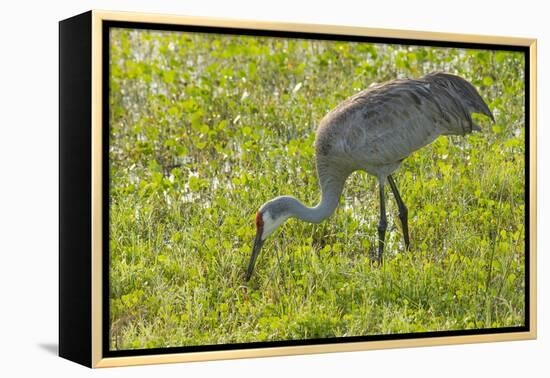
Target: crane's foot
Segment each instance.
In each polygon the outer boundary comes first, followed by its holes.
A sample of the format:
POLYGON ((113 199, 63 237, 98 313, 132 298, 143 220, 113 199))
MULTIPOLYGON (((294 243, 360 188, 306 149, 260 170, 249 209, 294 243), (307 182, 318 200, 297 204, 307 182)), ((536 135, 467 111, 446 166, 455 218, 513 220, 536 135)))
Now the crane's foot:
POLYGON ((377 263, 381 265, 383 261, 383 250, 379 250, 377 254, 376 261, 377 263))
POLYGON ((381 265, 383 260, 382 257, 382 256, 378 250, 379 249, 374 249, 369 252, 369 260, 372 266, 379 266, 381 265))

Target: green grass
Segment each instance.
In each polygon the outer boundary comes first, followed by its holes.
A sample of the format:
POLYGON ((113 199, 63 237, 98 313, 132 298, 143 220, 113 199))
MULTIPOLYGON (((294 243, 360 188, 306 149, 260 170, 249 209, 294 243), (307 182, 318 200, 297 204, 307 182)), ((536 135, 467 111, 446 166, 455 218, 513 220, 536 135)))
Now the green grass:
POLYGON ((145 348, 516 326, 524 325, 524 179, 524 113, 523 54, 511 52, 296 40, 115 29, 111 35, 110 156, 110 347, 115 350, 145 348), (405 252, 395 203, 388 191, 389 224, 384 264, 379 268, 368 259, 377 241, 378 202, 376 180, 359 171, 350 176, 336 214, 318 226, 291 220, 266 241, 250 284, 243 281, 255 233, 254 215, 266 200, 288 193, 313 206, 319 199, 313 144, 317 122, 340 101, 375 82, 401 77, 417 77, 437 69, 455 73, 473 82, 494 112, 497 123, 478 118, 484 132, 463 137, 442 137, 405 160, 395 176, 408 209, 412 249, 405 252))

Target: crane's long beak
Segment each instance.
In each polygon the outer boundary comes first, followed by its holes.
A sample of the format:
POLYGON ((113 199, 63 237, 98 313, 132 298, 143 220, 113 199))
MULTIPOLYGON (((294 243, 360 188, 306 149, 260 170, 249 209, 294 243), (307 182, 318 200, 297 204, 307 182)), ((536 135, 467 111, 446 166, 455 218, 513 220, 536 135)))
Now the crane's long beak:
POLYGON ((262 229, 258 229, 256 235, 253 248, 252 253, 249 264, 246 277, 246 281, 249 281, 252 275, 254 268, 255 262, 263 244, 263 242, 261 238, 262 234, 262 229))

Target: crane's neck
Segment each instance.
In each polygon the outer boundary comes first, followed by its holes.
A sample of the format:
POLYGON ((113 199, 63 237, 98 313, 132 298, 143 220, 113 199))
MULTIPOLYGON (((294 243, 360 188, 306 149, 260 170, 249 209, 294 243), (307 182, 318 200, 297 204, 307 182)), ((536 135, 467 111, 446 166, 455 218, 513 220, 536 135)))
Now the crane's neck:
POLYGON ((278 197, 267 202, 260 208, 259 213, 261 216, 261 224, 258 230, 261 234, 261 240, 264 240, 289 218, 293 217, 311 223, 319 223, 330 216, 337 207, 346 180, 350 173, 344 173, 340 171, 332 169, 325 169, 318 159, 317 170, 321 188, 321 199, 317 205, 313 207, 308 207, 292 196, 284 196, 278 197))
POLYGON ((332 215, 338 205, 340 197, 342 193, 345 181, 348 176, 339 173, 325 174, 319 167, 318 171, 321 189, 321 198, 318 204, 313 207, 308 207, 304 205, 298 200, 294 200, 289 208, 289 217, 294 217, 301 220, 312 223, 320 223, 325 219, 332 215))

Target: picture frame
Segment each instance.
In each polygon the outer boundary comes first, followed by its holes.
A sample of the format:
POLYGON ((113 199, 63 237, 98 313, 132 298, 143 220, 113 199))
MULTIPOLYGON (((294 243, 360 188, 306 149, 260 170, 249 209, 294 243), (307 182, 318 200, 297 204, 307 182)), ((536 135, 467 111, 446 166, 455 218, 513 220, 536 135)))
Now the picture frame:
MULTIPOLYGON (((59 244, 59 356, 92 368, 272 356, 471 343, 536 339, 536 186, 536 39, 381 29, 361 27, 263 22, 180 16, 101 11, 94 10, 59 22, 59 29, 59 186, 60 215, 59 244), (154 32, 147 40, 172 33, 205 35, 222 39, 226 36, 287 40, 298 39, 306 46, 311 41, 322 41, 369 44, 429 47, 433 48, 515 52, 523 59, 521 95, 525 99, 522 116, 518 116, 524 140, 517 158, 524 166, 523 185, 517 189, 523 195, 521 233, 517 234, 520 270, 524 276, 513 275, 524 298, 518 313, 522 314, 519 325, 486 327, 476 325, 475 320, 471 328, 450 327, 399 333, 354 334, 344 330, 340 336, 296 339, 254 335, 242 336, 253 341, 242 342, 230 335, 216 343, 187 341, 185 345, 174 345, 153 337, 150 345, 140 339, 133 344, 129 336, 124 343, 138 347, 120 347, 114 333, 112 308, 118 303, 145 301, 149 294, 143 292, 135 297, 127 291, 113 298, 111 287, 116 276, 111 269, 114 263, 109 236, 114 231, 109 216, 112 211, 111 184, 112 176, 117 173, 111 162, 112 133, 113 75, 116 63, 110 60, 117 37, 111 33, 114 29, 154 32)), ((244 281, 245 262, 237 268, 243 271, 241 281, 233 283, 241 295, 247 297, 258 288, 244 281)), ((483 279, 489 283, 493 269, 493 259, 484 268, 490 275, 483 279)), ((141 313, 125 323, 125 327, 137 326, 141 313)), ((290 88, 289 94, 298 92, 302 86, 302 81, 290 88)), ((165 253, 155 254, 155 261, 164 261, 165 253)), ((277 327, 286 327, 287 320, 277 320, 277 327)), ((251 94, 238 94, 242 102, 251 94)), ((188 318, 179 318, 175 324, 181 324, 188 318)), ((137 69, 135 75, 144 75, 143 70, 137 69)), ((314 136, 315 128, 309 127, 310 134, 314 136)), ((238 121, 231 119, 238 131, 238 121)), ((169 179, 171 166, 164 178, 169 179)), ((502 280, 511 279, 509 273, 502 280)), ((192 127, 184 124, 177 127, 192 127)))

